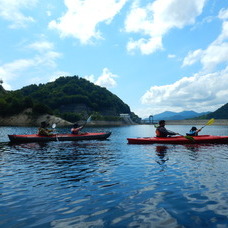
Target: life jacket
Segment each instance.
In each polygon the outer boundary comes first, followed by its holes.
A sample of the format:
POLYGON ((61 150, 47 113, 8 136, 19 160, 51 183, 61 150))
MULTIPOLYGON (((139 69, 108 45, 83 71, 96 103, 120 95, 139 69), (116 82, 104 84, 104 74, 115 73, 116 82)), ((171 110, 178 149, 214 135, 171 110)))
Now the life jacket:
POLYGON ((161 133, 158 128, 157 128, 155 132, 156 132, 156 137, 160 137, 161 135, 161 133))
POLYGON ((198 136, 198 132, 197 131, 193 131, 191 129, 189 133, 186 133, 187 136, 198 136))

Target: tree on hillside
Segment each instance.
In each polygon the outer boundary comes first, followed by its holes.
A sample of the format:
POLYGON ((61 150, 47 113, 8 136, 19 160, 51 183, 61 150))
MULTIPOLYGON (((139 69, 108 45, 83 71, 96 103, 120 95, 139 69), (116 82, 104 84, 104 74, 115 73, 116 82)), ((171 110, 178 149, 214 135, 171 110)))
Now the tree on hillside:
POLYGON ((10 91, 0 94, 1 99, 0 104, 2 110, 0 110, 0 115, 10 115, 15 114, 15 112, 19 113, 23 109, 31 107, 35 113, 52 113, 63 118, 64 117, 71 121, 76 121, 80 118, 85 118, 95 112, 99 113, 102 117, 119 117, 119 114, 123 113, 127 113, 131 115, 130 107, 126 104, 117 96, 105 88, 96 85, 85 79, 75 76, 61 76, 53 82, 45 83, 47 84, 31 85, 27 86, 15 91, 10 91))
POLYGON ((228 103, 224 105, 218 109, 214 112, 210 113, 211 114, 206 115, 206 118, 210 118, 221 119, 228 119, 228 103))

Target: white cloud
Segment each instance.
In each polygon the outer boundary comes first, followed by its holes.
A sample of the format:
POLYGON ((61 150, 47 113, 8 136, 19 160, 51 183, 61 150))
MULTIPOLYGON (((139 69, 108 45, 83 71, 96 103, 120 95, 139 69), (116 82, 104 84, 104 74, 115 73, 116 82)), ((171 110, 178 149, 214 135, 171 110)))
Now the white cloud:
POLYGON ((47 51, 53 49, 54 47, 53 43, 46 41, 37 41, 39 42, 35 42, 28 45, 28 49, 29 48, 36 50, 40 52, 47 51))
POLYGON ((186 110, 191 110, 193 109, 200 112, 205 111, 213 111, 218 108, 227 103, 228 89, 228 67, 221 71, 214 73, 199 75, 201 74, 197 74, 191 77, 185 77, 174 83, 169 85, 159 86, 153 86, 142 96, 141 100, 142 104, 148 105, 152 111, 159 110, 168 110, 172 111, 177 110, 181 111, 186 110))
POLYGON ((186 58, 185 56, 182 66, 186 66, 191 65, 195 63, 201 59, 203 55, 203 50, 199 49, 198 50, 192 51, 189 52, 187 56, 186 58))
POLYGON ((104 68, 101 76, 97 79, 96 84, 103 87, 110 88, 115 87, 117 83, 116 82, 114 78, 118 77, 118 76, 110 72, 109 69, 105 68, 104 68))
POLYGON ((30 67, 34 66, 35 63, 34 60, 28 59, 19 59, 21 60, 16 60, 10 63, 5 64, 1 66, 0 67, 0 74, 2 79, 4 83, 3 82, 3 87, 6 89, 11 89, 8 82, 17 78, 22 74, 22 72, 30 67), (5 86, 6 84, 6 88, 5 86))
POLYGON ((219 18, 224 20, 228 19, 228 10, 226 9, 221 9, 219 13, 219 18))
POLYGON ((84 78, 89 81, 93 83, 95 83, 95 76, 93 75, 87 75, 89 76, 85 76, 84 78))
POLYGON ((222 19, 223 20, 221 33, 220 34, 215 41, 210 44, 205 50, 199 49, 194 51, 190 51, 186 57, 185 56, 183 63, 182 67, 183 66, 191 65, 197 62, 201 63, 205 72, 209 72, 215 69, 219 65, 223 63, 228 63, 228 54, 227 56, 228 50, 228 9, 224 9, 219 12, 219 14, 218 18, 222 19))
POLYGON ((60 77, 64 76, 73 75, 69 72, 61 71, 56 71, 58 72, 53 72, 52 75, 54 75, 50 77, 49 82, 53 82, 54 81, 60 77))
POLYGON ((67 12, 60 18, 56 20, 51 21, 49 24, 49 28, 59 30, 61 37, 66 37, 71 36, 80 40, 81 43, 85 44, 91 41, 92 38, 101 39, 102 37, 101 33, 98 28, 99 23, 110 23, 115 15, 118 13, 127 1, 128 0, 88 0, 84 1, 78 0, 65 0, 64 2, 67 8, 67 12))
POLYGON ((29 82, 41 81, 44 76, 43 74, 41 75, 38 73, 46 70, 55 69, 56 67, 56 59, 57 59, 62 55, 59 53, 52 50, 55 46, 51 43, 47 42, 36 42, 27 46, 27 48, 38 50, 38 54, 34 55, 32 58, 26 59, 18 59, 9 63, 6 63, 2 65, 0 65, 0 74, 3 81, 3 87, 6 89, 13 89, 8 85, 10 85, 10 81, 16 81, 16 79, 21 78, 21 81, 27 80, 27 84, 29 80, 29 82))
POLYGON ((172 54, 170 54, 169 53, 168 58, 172 59, 176 58, 176 55, 172 54))
POLYGON ((94 75, 85 76, 84 78, 92 82, 97 85, 102 86, 100 87, 112 88, 116 86, 117 84, 115 79, 113 79, 118 77, 118 76, 110 72, 111 71, 107 68, 104 68, 102 74, 96 79, 98 80, 96 80, 94 75))
POLYGON ((11 23, 10 27, 12 28, 25 27, 27 24, 35 21, 33 17, 29 16, 25 16, 21 11, 25 9, 29 9, 37 4, 38 1, 36 0, 0 0, 0 17, 4 18, 6 20, 11 22, 11 23))
POLYGON ((139 48, 142 53, 145 54, 150 54, 154 52, 159 49, 162 49, 162 42, 161 37, 152 37, 154 38, 147 39, 143 39, 143 38, 136 41, 132 40, 128 42, 127 46, 127 50, 130 52, 131 52, 135 49, 139 48))
POLYGON ((180 29, 187 25, 193 24, 197 16, 201 15, 206 0, 168 0, 157 0, 141 8, 138 3, 140 1, 135 1, 132 6, 132 8, 126 19, 125 24, 125 31, 129 33, 139 33, 145 37, 135 41, 131 40, 127 46, 128 51, 133 51, 138 48, 143 54, 150 54, 158 50, 163 48, 162 43, 162 38, 170 29, 174 28, 178 28, 180 29))
POLYGON ((148 106, 148 108, 144 110, 138 111, 142 116, 149 113, 154 114, 160 113, 168 110, 173 111, 194 110, 199 112, 208 111, 214 111, 218 108, 227 103, 228 89, 228 65, 227 67, 228 59, 228 20, 228 9, 224 9, 220 11, 218 18, 222 19, 222 28, 221 32, 218 36, 205 50, 201 49, 190 51, 184 59, 182 66, 192 65, 198 62, 202 63, 202 70, 201 72, 190 77, 184 77, 172 84, 160 86, 153 86, 141 97, 141 103, 148 106), (222 66, 219 71, 217 67, 217 66, 222 66), (222 64, 225 64, 225 68, 222 64))

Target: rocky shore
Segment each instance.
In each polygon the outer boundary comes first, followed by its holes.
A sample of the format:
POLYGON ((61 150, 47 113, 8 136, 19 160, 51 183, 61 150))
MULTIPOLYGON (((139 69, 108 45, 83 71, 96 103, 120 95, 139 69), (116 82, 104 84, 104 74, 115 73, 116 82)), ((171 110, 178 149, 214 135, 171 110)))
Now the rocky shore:
MULTIPOLYGON (((45 121, 51 125, 54 123, 59 127, 67 126, 71 126, 73 123, 67 121, 55 116, 46 114, 45 115, 35 116, 32 113, 29 109, 17 115, 3 118, 0 117, 0 126, 40 126, 41 121, 45 121)), ((209 121, 207 120, 167 120, 165 125, 193 125, 191 126, 198 125, 204 125, 209 121)), ((125 125, 127 124, 122 121, 93 121, 93 120, 88 123, 87 122, 87 126, 120 126, 125 125)), ((216 119, 213 125, 221 125, 228 126, 228 119, 216 119)), ((82 121, 78 124, 83 124, 86 122, 82 121)))
POLYGON ((17 115, 12 116, 3 118, 1 116, 0 119, 0 126, 40 126, 40 124, 42 121, 46 121, 49 125, 52 125, 54 123, 59 126, 68 126, 73 124, 60 118, 55 116, 46 114, 44 115, 36 116, 32 115, 32 114, 31 110, 27 110, 17 115))
MULTIPOLYGON (((30 109, 29 109, 19 114, 4 118, 0 117, 0 126, 40 126, 41 121, 45 121, 51 126, 54 122, 58 127, 71 126, 74 124, 55 116, 46 114, 45 115, 35 116, 32 113, 30 109)), ((86 125, 89 126, 117 126, 126 125, 124 122, 120 121, 91 121, 86 125)), ((79 124, 83 125, 86 121, 80 121, 79 124)))

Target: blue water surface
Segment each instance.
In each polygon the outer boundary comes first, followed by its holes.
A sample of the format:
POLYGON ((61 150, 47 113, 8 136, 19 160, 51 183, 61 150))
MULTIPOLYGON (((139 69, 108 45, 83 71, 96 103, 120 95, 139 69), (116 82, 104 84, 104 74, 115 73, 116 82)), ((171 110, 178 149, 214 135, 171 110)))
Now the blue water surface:
MULTIPOLYGON (((101 141, 59 142, 10 144, 7 134, 25 134, 36 133, 37 129, 32 127, 0 127, 0 228, 18 227, 111 227, 228 227, 228 145, 224 144, 188 145, 163 145, 159 144, 147 145, 133 145, 127 144, 127 137, 143 137, 154 136, 154 127, 147 125, 137 126, 90 128, 85 128, 84 131, 96 132, 111 131, 112 134, 109 139, 101 141)), ((206 126, 201 134, 228 135, 228 126, 206 126)), ((167 126, 170 130, 185 134, 192 126, 180 125, 167 126)), ((66 133, 70 129, 64 128, 58 128, 58 133, 66 133)))

